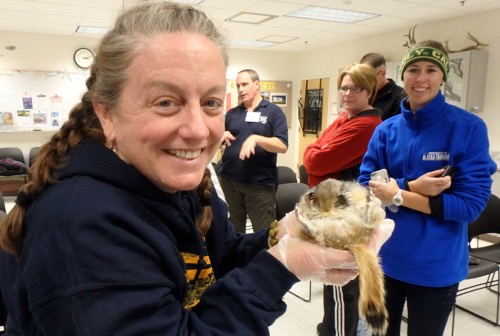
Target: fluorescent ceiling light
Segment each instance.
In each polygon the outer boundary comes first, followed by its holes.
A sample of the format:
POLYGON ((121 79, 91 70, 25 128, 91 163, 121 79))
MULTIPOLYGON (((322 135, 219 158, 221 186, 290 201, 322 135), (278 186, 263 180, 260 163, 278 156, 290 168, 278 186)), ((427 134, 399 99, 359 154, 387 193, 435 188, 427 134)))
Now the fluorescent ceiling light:
POLYGON ((165 1, 170 1, 172 2, 188 4, 193 5, 197 5, 203 1, 204 0, 167 0, 165 1))
POLYGON ((307 6, 302 8, 298 10, 285 15, 286 16, 320 20, 331 21, 346 23, 352 23, 376 17, 381 15, 378 14, 366 13, 353 11, 349 11, 329 8, 323 7, 311 6, 307 6))
POLYGON ((298 37, 285 36, 277 35, 271 35, 269 36, 258 40, 261 41, 277 43, 283 43, 298 39, 298 37))
POLYGON ((101 27, 83 26, 79 25, 76 31, 78 33, 88 34, 99 35, 103 35, 107 33, 110 29, 108 28, 101 27))
POLYGON ((263 14, 244 12, 241 12, 239 13, 226 19, 225 20, 225 21, 234 22, 244 23, 255 24, 259 24, 277 17, 277 15, 273 15, 263 14))
POLYGON ((233 39, 231 40, 227 40, 225 43, 226 45, 231 46, 249 47, 253 47, 266 48, 274 45, 278 43, 273 42, 259 41, 251 40, 247 40, 233 39))

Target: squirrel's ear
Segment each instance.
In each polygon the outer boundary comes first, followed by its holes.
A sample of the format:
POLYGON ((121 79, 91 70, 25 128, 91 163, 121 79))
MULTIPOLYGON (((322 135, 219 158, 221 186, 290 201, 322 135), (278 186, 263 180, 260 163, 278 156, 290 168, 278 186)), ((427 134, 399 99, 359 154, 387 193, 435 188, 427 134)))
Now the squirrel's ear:
POLYGON ((307 194, 307 198, 309 202, 309 205, 312 206, 314 205, 319 206, 319 203, 317 199, 316 194, 315 192, 310 192, 307 194))

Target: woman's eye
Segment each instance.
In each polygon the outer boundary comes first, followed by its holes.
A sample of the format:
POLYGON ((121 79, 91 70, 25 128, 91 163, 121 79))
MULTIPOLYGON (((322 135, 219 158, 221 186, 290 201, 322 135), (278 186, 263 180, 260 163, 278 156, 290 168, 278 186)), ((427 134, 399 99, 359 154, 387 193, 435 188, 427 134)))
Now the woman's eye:
POLYGON ((162 100, 164 101, 160 101, 158 104, 159 106, 164 107, 171 107, 173 103, 171 102, 173 101, 167 100, 162 100))
POLYGON ((221 103, 216 100, 207 100, 209 101, 205 102, 205 106, 213 108, 221 107, 222 105, 221 103))

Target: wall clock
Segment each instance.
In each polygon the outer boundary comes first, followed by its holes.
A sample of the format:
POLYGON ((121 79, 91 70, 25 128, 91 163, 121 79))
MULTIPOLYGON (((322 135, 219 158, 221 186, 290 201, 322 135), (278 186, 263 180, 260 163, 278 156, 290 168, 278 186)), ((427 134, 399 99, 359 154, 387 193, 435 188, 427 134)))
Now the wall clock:
POLYGON ((91 66, 94 59, 94 55, 92 51, 90 49, 86 48, 80 48, 75 51, 74 56, 74 60, 77 66, 81 68, 86 69, 90 67, 91 66))

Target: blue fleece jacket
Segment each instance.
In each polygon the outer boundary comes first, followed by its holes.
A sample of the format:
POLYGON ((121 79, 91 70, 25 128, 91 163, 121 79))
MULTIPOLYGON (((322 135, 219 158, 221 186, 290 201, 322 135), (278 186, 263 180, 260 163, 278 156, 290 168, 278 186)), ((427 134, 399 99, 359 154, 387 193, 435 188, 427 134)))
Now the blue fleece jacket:
POLYGON ((444 97, 440 92, 433 100, 414 114, 406 106, 406 100, 401 103, 402 114, 392 117, 378 126, 373 135, 363 160, 359 182, 366 185, 370 178, 370 173, 379 169, 386 168, 390 177, 395 178, 400 188, 405 189, 404 180, 411 181, 428 172, 439 169, 448 164, 454 169, 451 188, 442 193, 443 211, 442 216, 434 216, 415 211, 401 206, 396 214, 387 210, 387 217, 393 219, 396 225, 392 236, 382 248, 380 254, 385 274, 396 279, 421 286, 438 287, 448 286, 461 281, 467 276, 468 267, 467 225, 476 219, 484 208, 491 193, 492 175, 497 169, 489 154, 489 144, 486 125, 478 116, 445 102, 444 97))
POLYGON ((268 328, 286 309, 282 297, 298 279, 266 251, 268 234, 264 231, 249 235, 236 235, 228 219, 226 207, 214 191, 211 196, 214 218, 204 243, 196 228, 195 221, 201 209, 200 199, 195 192, 163 193, 133 167, 123 162, 111 151, 98 143, 87 142, 78 146, 71 154, 68 165, 59 175, 57 184, 48 188, 30 205, 25 219, 24 242, 19 261, 2 252, 0 274, 2 290, 9 312, 8 335, 47 335, 56 336, 81 335, 269 335, 268 328), (184 304, 189 287, 183 255, 190 253, 196 261, 205 250, 208 254, 216 281, 201 295, 199 303, 190 309, 185 309, 184 304))

